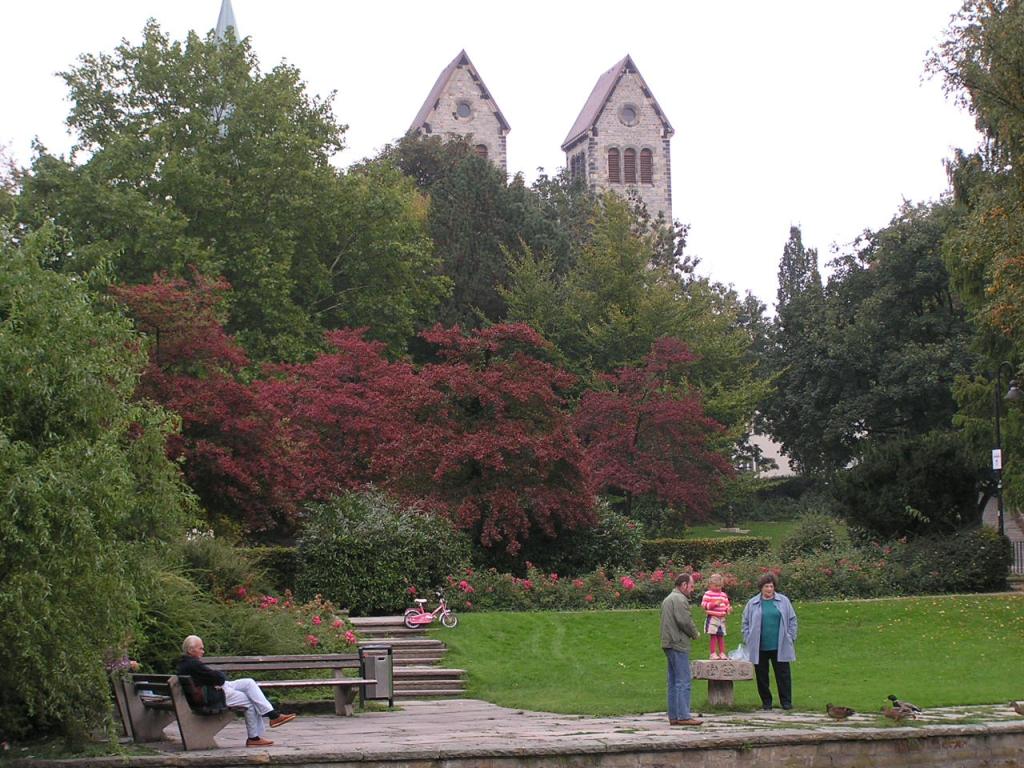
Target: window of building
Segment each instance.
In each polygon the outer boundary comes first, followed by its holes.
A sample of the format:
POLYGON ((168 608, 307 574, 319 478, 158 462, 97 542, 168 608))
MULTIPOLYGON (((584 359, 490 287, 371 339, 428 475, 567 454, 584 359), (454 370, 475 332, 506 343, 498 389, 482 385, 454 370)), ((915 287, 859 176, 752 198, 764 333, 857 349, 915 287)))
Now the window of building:
POLYGON ((649 149, 643 149, 640 154, 640 182, 643 184, 653 184, 653 152, 649 149))
POLYGON ((628 126, 636 125, 638 121, 638 110, 636 106, 631 104, 627 104, 622 106, 619 112, 619 118, 622 123, 628 126))
POLYGON ((457 103, 456 110, 456 116, 460 119, 467 119, 471 116, 472 112, 470 104, 464 100, 457 103))
POLYGON ((585 177, 585 152, 579 152, 570 157, 570 178, 575 179, 579 177, 585 177))
POLYGON ((636 153, 635 149, 626 149, 624 153, 624 160, 623 164, 624 176, 624 182, 627 184, 637 184, 636 169, 636 153))
POLYGON ((608 150, 608 179, 609 183, 621 183, 620 162, 620 151, 616 148, 612 148, 608 150))
POLYGON ((486 160, 488 157, 488 147, 484 144, 477 144, 474 148, 476 155, 481 158, 486 160))

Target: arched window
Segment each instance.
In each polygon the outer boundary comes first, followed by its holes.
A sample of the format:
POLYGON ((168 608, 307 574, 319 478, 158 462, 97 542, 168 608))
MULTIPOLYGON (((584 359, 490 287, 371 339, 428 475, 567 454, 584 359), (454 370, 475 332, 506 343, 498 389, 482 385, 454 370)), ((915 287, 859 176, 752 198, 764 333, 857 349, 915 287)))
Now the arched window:
POLYGON ((486 160, 488 157, 488 149, 486 145, 482 144, 477 144, 474 149, 477 156, 481 158, 486 160))
POLYGON ((627 184, 636 184, 637 180, 636 173, 636 151, 633 149, 626 149, 624 153, 624 161, 623 165, 624 175, 624 182, 627 184))
POLYGON ((653 184, 653 152, 649 149, 643 149, 640 154, 640 182, 643 184, 653 184))
POLYGON ((608 149, 608 179, 609 183, 621 183, 620 162, 620 155, 619 150, 615 148, 608 149))

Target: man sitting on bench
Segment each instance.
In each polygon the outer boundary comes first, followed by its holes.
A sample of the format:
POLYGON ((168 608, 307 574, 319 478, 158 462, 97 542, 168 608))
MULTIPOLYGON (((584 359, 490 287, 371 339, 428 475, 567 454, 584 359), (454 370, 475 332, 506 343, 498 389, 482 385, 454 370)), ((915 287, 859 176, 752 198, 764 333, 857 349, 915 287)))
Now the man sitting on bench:
POLYGON ((205 664, 202 660, 205 650, 202 638, 191 634, 184 641, 182 647, 183 655, 177 665, 177 675, 189 676, 195 686, 207 686, 223 689, 226 707, 245 707, 245 716, 247 735, 246 746, 270 746, 274 741, 263 738, 265 727, 263 717, 268 718, 270 727, 277 727, 294 719, 296 715, 279 713, 267 699, 255 681, 251 677, 228 681, 224 673, 205 664))

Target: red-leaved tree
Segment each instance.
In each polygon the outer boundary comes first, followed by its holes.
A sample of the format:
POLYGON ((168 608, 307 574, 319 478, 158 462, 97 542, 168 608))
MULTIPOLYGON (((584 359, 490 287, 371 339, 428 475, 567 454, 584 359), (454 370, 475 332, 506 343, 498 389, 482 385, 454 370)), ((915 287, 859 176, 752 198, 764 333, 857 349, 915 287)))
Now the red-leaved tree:
POLYGON ((426 365, 417 373, 422 385, 406 439, 387 459, 388 485, 405 496, 421 499, 428 508, 447 514, 459 527, 470 530, 485 547, 502 546, 512 556, 531 535, 555 537, 557 532, 594 524, 593 496, 582 450, 565 409, 563 394, 574 382, 572 375, 544 360, 549 345, 527 325, 502 324, 466 335, 457 327, 446 329, 438 326, 420 335, 436 348, 437 362, 426 365))
POLYGON ((157 276, 148 284, 111 287, 111 292, 126 305, 138 328, 150 337, 150 361, 139 383, 136 396, 157 402, 181 417, 181 431, 168 440, 168 455, 182 459, 184 476, 210 515, 232 520, 251 532, 272 530, 287 532, 293 525, 302 501, 312 493, 310 454, 297 432, 274 406, 254 388, 239 381, 238 375, 249 362, 242 348, 223 330, 218 311, 230 286, 222 279, 211 279, 195 272, 190 280, 157 276))
POLYGON ((355 489, 371 483, 386 486, 414 428, 423 431, 427 426, 415 424, 414 415, 427 409, 439 398, 427 390, 411 365, 386 359, 384 343, 364 340, 364 329, 327 332, 326 339, 333 349, 309 363, 268 367, 269 378, 254 384, 260 396, 278 411, 287 414, 291 425, 300 431, 311 458, 311 478, 317 497, 325 497, 344 489, 355 489))
POLYGON ((688 387, 685 381, 686 368, 696 358, 680 340, 663 338, 655 342, 642 367, 626 368, 602 377, 610 389, 584 393, 574 419, 575 428, 585 447, 595 482, 600 491, 624 496, 628 515, 633 499, 640 496, 650 496, 695 520, 708 515, 726 477, 733 472, 726 458, 709 447, 710 438, 723 428, 705 414, 699 393, 688 387))

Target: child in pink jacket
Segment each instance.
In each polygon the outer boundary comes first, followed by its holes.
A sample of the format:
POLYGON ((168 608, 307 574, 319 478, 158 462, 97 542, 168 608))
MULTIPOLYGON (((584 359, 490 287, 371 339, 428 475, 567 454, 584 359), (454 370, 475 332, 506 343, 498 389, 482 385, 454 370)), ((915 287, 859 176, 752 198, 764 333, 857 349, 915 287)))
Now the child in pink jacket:
POLYGON ((725 617, 733 610, 728 596, 723 590, 724 581, 721 574, 714 573, 708 579, 709 588, 704 594, 700 605, 706 614, 704 630, 710 639, 710 660, 727 659, 725 644, 726 628, 725 617))

